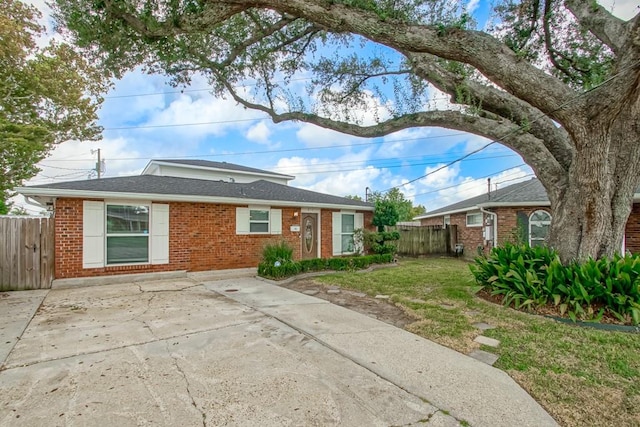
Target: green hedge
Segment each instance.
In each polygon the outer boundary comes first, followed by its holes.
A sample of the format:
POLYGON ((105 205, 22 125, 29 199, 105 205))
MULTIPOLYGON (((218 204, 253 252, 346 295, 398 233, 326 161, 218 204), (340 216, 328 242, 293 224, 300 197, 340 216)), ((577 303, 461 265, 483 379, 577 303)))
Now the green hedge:
POLYGON ((493 249, 487 257, 478 257, 470 268, 478 284, 490 291, 492 295, 502 295, 504 304, 519 309, 552 304, 559 307, 561 313, 566 314, 574 321, 578 319, 599 321, 604 314, 608 312, 623 322, 640 323, 640 256, 636 255, 621 256, 616 254, 613 258, 591 259, 582 263, 575 262, 565 266, 561 262, 556 252, 546 247, 533 247, 507 245, 493 249))
POLYGON ((372 264, 392 263, 394 258, 392 254, 377 254, 373 255, 351 257, 329 258, 320 258, 296 261, 283 261, 269 262, 263 261, 258 266, 258 275, 262 277, 273 279, 283 279, 301 273, 331 270, 341 271, 350 270, 366 269, 372 264))

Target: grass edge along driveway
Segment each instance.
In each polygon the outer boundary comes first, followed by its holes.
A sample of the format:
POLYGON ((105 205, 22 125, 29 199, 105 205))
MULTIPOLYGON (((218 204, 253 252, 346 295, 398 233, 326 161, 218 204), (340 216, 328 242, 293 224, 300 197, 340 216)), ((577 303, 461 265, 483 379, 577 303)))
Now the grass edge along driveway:
POLYGON ((520 312, 484 301, 473 294, 474 282, 466 261, 447 258, 428 258, 419 260, 402 259, 396 268, 381 269, 366 273, 348 272, 329 275, 316 278, 317 282, 365 292, 369 295, 389 295, 391 300, 417 320, 406 329, 421 336, 466 354, 477 347, 495 353, 500 357, 495 367, 504 370, 537 400, 561 424, 567 426, 640 426, 640 335, 583 328, 520 312), (481 346, 472 340, 480 334, 500 340, 502 344, 497 348, 481 346), (477 322, 485 322, 497 327, 483 332, 471 325, 477 322))

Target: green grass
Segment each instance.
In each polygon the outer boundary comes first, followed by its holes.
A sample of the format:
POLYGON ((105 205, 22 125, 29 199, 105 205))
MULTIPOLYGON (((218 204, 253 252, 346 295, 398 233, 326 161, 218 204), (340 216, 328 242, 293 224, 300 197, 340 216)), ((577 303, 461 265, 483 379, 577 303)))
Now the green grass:
POLYGON ((471 325, 477 322, 487 322, 498 328, 483 332, 487 336, 501 340, 501 345, 497 349, 481 347, 501 356, 495 366, 507 372, 519 383, 563 425, 640 426, 640 335, 583 328, 520 312, 487 302, 475 296, 473 292, 474 283, 466 262, 461 260, 432 258, 423 260, 402 260, 398 267, 378 270, 368 273, 342 273, 316 278, 321 282, 361 291, 370 295, 385 294, 417 319, 406 329, 466 354, 479 345, 472 341, 481 332, 471 325))

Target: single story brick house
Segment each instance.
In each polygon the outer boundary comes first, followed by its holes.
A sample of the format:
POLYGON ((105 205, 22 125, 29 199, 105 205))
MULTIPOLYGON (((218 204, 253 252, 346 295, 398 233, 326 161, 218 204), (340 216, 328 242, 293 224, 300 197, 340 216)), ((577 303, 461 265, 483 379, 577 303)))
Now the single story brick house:
POLYGON ((354 253, 353 230, 370 226, 374 209, 371 204, 346 198, 290 187, 287 183, 295 177, 229 163, 198 160, 152 160, 139 176, 117 177, 22 187, 15 190, 31 201, 47 207, 53 214, 55 225, 55 279, 124 274, 175 271, 202 271, 254 267, 258 265, 264 244, 284 240, 293 247, 295 259, 339 256, 354 253))
MULTIPOLYGON (((423 225, 436 226, 445 226, 452 224, 457 226, 457 242, 464 245, 465 256, 475 256, 479 250, 486 251, 497 245, 507 242, 525 241, 533 246, 544 243, 547 237, 552 219, 549 200, 545 189, 538 179, 534 178, 440 208, 414 218, 423 225)), ((625 239, 622 252, 640 253, 640 193, 634 196, 634 205, 626 226, 625 239)))

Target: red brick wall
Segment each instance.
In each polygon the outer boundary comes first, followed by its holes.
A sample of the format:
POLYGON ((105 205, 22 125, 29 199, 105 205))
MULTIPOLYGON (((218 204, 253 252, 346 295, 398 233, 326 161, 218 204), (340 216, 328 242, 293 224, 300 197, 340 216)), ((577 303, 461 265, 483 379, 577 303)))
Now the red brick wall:
MULTIPOLYGON (((182 270, 197 271, 255 267, 259 262, 264 245, 284 239, 294 248, 294 259, 299 259, 301 247, 300 232, 292 232, 290 228, 294 225, 300 225, 300 208, 271 206, 282 210, 282 235, 236 235, 236 207, 247 205, 224 205, 200 203, 169 202, 169 263, 157 265, 136 265, 83 269, 82 262, 83 224, 83 199, 60 199, 56 200, 55 219, 55 278, 85 277, 120 274, 182 270), (298 216, 294 218, 294 212, 298 212, 298 216)), ((321 257, 330 257, 332 250, 331 210, 321 210, 321 257)), ((372 212, 365 212, 365 224, 371 224, 372 212)))
POLYGON ((626 250, 630 251, 630 252, 635 254, 640 253, 640 204, 634 204, 633 208, 626 225, 625 232, 626 250))

